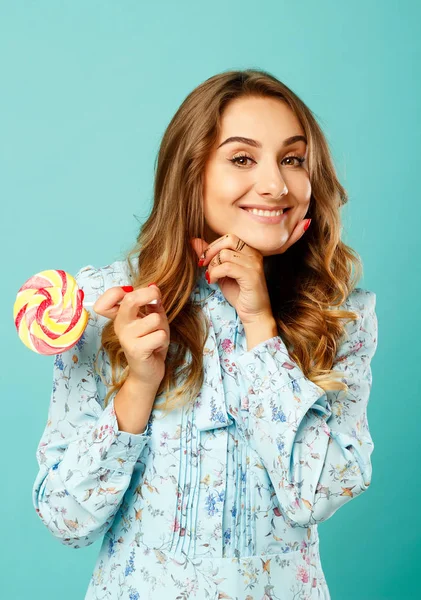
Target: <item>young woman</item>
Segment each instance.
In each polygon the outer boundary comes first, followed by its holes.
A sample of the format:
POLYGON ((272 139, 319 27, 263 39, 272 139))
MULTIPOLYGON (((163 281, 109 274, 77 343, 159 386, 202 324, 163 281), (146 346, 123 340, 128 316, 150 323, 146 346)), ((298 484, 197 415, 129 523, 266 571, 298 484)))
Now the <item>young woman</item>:
POLYGON ((39 470, 33 489, 33 501, 39 516, 54 536, 75 549, 103 540, 85 599, 222 599, 323 599, 330 598, 319 555, 318 525, 370 486, 373 443, 366 418, 372 380, 370 363, 377 346, 376 293, 355 286, 363 270, 358 255, 340 239, 340 209, 348 198, 337 178, 326 140, 310 109, 286 86, 264 70, 246 70, 217 74, 200 85, 185 99, 166 130, 159 150, 152 212, 142 228, 136 245, 125 259, 100 268, 87 265, 75 276, 87 300, 96 300, 89 324, 77 346, 55 358, 53 388, 47 424, 37 451, 39 470))

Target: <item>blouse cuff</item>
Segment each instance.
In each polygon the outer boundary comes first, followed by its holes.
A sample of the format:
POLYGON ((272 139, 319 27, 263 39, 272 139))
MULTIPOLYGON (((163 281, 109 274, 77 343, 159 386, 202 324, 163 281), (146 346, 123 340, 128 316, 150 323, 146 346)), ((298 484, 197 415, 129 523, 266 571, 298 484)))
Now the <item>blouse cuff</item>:
POLYGON ((280 388, 286 386, 292 381, 304 377, 304 373, 294 361, 290 357, 286 346, 281 337, 277 335, 257 345, 250 350, 241 355, 236 358, 236 364, 247 383, 252 386, 253 392, 260 400, 270 394, 279 391, 280 388))
POLYGON ((150 419, 144 431, 138 434, 135 434, 119 430, 114 405, 114 401, 116 393, 114 391, 106 407, 102 412, 95 426, 81 442, 82 446, 79 450, 80 454, 89 453, 92 459, 97 465, 108 469, 131 474, 136 463, 142 451, 150 438, 151 433, 150 426, 150 419))

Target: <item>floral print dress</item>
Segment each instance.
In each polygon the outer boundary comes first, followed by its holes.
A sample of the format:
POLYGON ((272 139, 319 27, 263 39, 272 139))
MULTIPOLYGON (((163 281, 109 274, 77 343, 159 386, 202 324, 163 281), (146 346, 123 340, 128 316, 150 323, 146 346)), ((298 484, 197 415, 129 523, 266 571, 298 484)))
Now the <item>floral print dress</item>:
MULTIPOLYGON (((81 548, 101 539, 101 545, 84 600, 139 600, 157 598, 175 599, 291 600, 330 599, 330 595, 320 562, 318 524, 369 487, 372 473, 370 458, 374 447, 367 421, 367 407, 372 381, 370 364, 377 345, 376 293, 356 287, 343 306, 359 313, 359 320, 348 323, 332 369, 341 370, 350 391, 325 391, 308 379, 290 357, 281 336, 276 336, 247 351, 244 329, 235 309, 226 301, 217 283, 208 284, 202 272, 192 298, 201 304, 211 329, 203 353, 205 379, 195 403, 164 416, 155 408, 143 433, 133 434, 119 430, 114 408, 114 393, 104 409, 105 387, 92 365, 100 345, 101 329, 107 320, 93 311, 85 332, 75 347, 54 357, 53 384, 47 423, 36 452, 39 469, 33 488, 33 502, 40 519, 57 539, 73 548, 81 548)), ((87 301, 93 301, 111 286, 130 284, 130 276, 124 260, 97 269, 88 264, 75 275, 87 301)), ((101 349, 102 373, 109 378, 110 366, 106 354, 101 349)))

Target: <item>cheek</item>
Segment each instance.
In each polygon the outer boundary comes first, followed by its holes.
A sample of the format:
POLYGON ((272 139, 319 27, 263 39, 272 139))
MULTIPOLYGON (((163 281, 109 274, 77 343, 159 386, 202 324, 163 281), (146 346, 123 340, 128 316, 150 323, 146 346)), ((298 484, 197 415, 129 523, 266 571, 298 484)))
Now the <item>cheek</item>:
POLYGON ((247 193, 247 186, 240 180, 233 177, 221 177, 219 180, 214 182, 212 186, 212 192, 208 194, 209 202, 210 203, 222 205, 231 205, 239 200, 243 195, 247 193))
POLYGON ((228 168, 224 165, 218 163, 214 164, 210 164, 206 172, 205 184, 206 196, 209 208, 213 205, 220 203, 231 204, 238 201, 242 196, 248 192, 251 184, 243 172, 242 176, 232 168, 228 168))
POLYGON ((307 175, 306 177, 296 182, 292 191, 297 202, 297 214, 300 218, 304 218, 309 206, 311 197, 311 193, 312 189, 307 175))
POLYGON ((291 191, 297 199, 299 203, 304 205, 310 203, 311 193, 312 189, 308 173, 303 170, 302 177, 296 178, 292 183, 291 187, 291 191))

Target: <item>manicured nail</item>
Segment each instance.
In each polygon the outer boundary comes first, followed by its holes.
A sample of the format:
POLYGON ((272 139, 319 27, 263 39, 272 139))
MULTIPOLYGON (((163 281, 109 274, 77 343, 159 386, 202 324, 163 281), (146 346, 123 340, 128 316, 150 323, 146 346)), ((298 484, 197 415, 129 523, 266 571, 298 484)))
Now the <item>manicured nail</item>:
POLYGON ((198 266, 201 267, 202 267, 205 261, 205 259, 201 257, 198 262, 198 266))
POLYGON ((308 219, 305 225, 304 226, 304 230, 305 232, 308 228, 310 224, 312 219, 308 219))
POLYGON ((206 270, 205 274, 207 282, 210 283, 210 278, 208 270, 206 270))
POLYGON ((148 284, 148 288, 149 287, 153 285, 156 285, 154 286, 158 287, 156 283, 150 283, 152 284, 148 284))
POLYGON ((134 288, 131 286, 121 286, 122 288, 125 292, 129 292, 133 291, 134 288))
POLYGON ((84 299, 85 294, 84 296, 84 291, 81 289, 80 288, 81 299, 82 303, 84 299))

